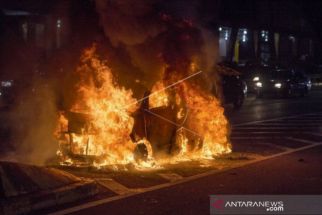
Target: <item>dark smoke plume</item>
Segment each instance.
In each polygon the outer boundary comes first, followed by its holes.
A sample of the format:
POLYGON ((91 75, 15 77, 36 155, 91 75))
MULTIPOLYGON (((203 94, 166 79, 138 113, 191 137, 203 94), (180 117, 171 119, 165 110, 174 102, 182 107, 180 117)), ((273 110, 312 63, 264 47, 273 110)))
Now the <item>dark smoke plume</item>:
MULTIPOLYGON (((139 1, 125 0, 96 0, 96 7, 100 17, 100 23, 104 29, 104 33, 115 49, 121 49, 127 54, 128 58, 123 60, 130 60, 132 66, 141 71, 140 76, 137 77, 145 88, 150 89, 155 82, 166 77, 169 74, 162 74, 165 65, 167 68, 165 73, 180 72, 188 71, 187 68, 191 62, 196 62, 201 70, 205 71, 204 76, 207 76, 207 72, 211 70, 216 60, 217 46, 216 39, 213 33, 206 29, 200 14, 201 1, 192 0, 186 1, 179 1, 143 0, 139 1)), ((122 74, 128 74, 128 72, 123 70, 116 71, 120 74, 120 79, 122 79, 122 74)), ((211 83, 207 83, 208 89, 212 88, 211 83)), ((182 73, 182 77, 186 75, 182 73)))

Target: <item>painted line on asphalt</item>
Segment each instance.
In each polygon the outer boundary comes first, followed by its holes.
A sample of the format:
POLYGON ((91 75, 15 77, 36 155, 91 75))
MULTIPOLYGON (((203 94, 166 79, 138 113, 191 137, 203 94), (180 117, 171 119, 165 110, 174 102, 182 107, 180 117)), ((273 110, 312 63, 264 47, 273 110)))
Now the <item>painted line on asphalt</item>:
MULTIPOLYGON (((273 137, 271 138, 260 137, 258 138, 254 138, 254 140, 262 140, 262 142, 258 143, 259 142, 248 144, 252 146, 258 146, 256 145, 263 146, 267 146, 280 149, 284 151, 292 150, 294 148, 278 145, 279 144, 270 143, 269 141, 274 139, 283 140, 283 138, 277 138, 279 137, 275 138, 273 137)), ((236 138, 237 139, 241 139, 239 140, 245 139, 247 138, 236 138)), ((249 138, 246 139, 250 140, 249 139, 249 138)))
POLYGON ((134 192, 130 189, 121 184, 110 178, 106 178, 104 179, 96 179, 97 183, 98 183, 102 186, 110 190, 119 195, 129 194, 134 192))
POLYGON ((171 182, 177 181, 183 179, 183 176, 180 175, 175 173, 162 173, 158 174, 158 175, 165 179, 170 181, 171 182))
MULTIPOLYGON (((237 130, 252 129, 257 129, 261 130, 261 129, 263 130, 268 129, 266 130, 279 129, 287 129, 285 128, 293 129, 297 129, 297 127, 300 131, 303 126, 302 125, 290 126, 284 126, 286 127, 280 126, 268 126, 266 127, 258 125, 259 126, 252 126, 254 125, 250 126, 247 125, 242 127, 233 128, 233 130, 237 130)), ((307 126, 304 128, 315 128, 318 126, 307 126)))
POLYGON ((266 143, 257 143, 252 145, 256 146, 254 145, 260 145, 267 146, 280 149, 284 151, 288 151, 294 149, 292 148, 283 146, 272 143, 266 142, 268 143, 264 142, 266 143))
POLYGON ((254 127, 243 127, 233 128, 233 130, 238 130, 236 131, 245 130, 255 130, 253 129, 260 130, 289 130, 301 131, 306 130, 313 130, 310 128, 317 128, 317 126, 306 127, 302 126, 297 126, 299 127, 256 127, 258 128, 254 127), (300 128, 303 127, 302 129, 300 128))
POLYGON ((287 119, 298 118, 296 117, 307 116, 312 115, 321 114, 322 112, 314 112, 316 113, 312 113, 300 114, 287 116, 274 118, 271 119, 261 120, 252 121, 243 123, 232 124, 233 127, 238 126, 248 125, 260 123, 264 122, 268 122, 278 120, 287 119))
POLYGON ((285 120, 280 122, 284 123, 282 122, 289 123, 322 123, 322 120, 316 120, 310 119, 312 120, 305 119, 301 119, 303 120, 296 118, 292 118, 294 119, 283 119, 285 120))
MULTIPOLYGON (((272 121, 274 122, 269 122, 257 124, 260 126, 276 126, 274 125, 281 126, 286 126, 299 125, 303 125, 302 122, 294 123, 290 121, 278 122, 278 121, 276 122, 272 121)), ((304 124, 306 125, 313 126, 317 126, 322 124, 317 122, 315 122, 309 121, 311 122, 304 124)), ((251 126, 255 126, 253 125, 248 125, 251 126)))
POLYGON ((298 148, 288 150, 283 152, 268 156, 245 162, 241 164, 237 164, 235 167, 219 170, 213 170, 203 173, 184 178, 181 180, 176 181, 158 185, 147 188, 141 189, 140 188, 141 192, 134 193, 130 193, 122 195, 107 198, 91 202, 85 203, 81 205, 69 208, 52 213, 50 215, 60 215, 72 213, 82 210, 108 203, 114 201, 149 192, 165 188, 184 183, 205 177, 210 175, 217 174, 240 168, 246 166, 263 161, 294 153, 322 145, 322 143, 318 143, 310 141, 307 142, 313 143, 312 144, 298 148))
POLYGON ((309 132, 306 134, 314 135, 315 136, 322 137, 322 133, 309 132))
POLYGON ((263 124, 251 125, 247 125, 240 127, 236 127, 232 129, 242 129, 246 128, 251 129, 263 129, 280 128, 303 128, 301 127, 308 128, 317 128, 318 126, 322 126, 322 121, 321 123, 315 124, 288 124, 290 125, 284 124, 285 125, 281 124, 263 124))
POLYGON ((251 103, 251 100, 248 100, 247 103, 244 104, 245 107, 260 105, 264 105, 266 106, 270 105, 274 106, 272 105, 288 104, 294 104, 300 103, 304 102, 300 100, 294 101, 286 101, 284 100, 272 102, 257 102, 251 103))
POLYGON ((241 136, 233 136, 229 138, 232 140, 268 140, 268 141, 272 139, 277 139, 281 140, 284 139, 280 137, 282 136, 261 136, 257 137, 241 136))
POLYGON ((299 138, 289 137, 284 138, 290 140, 294 141, 301 142, 309 144, 322 144, 322 141, 318 142, 308 140, 299 138))
POLYGON ((247 134, 244 130, 244 132, 240 131, 236 131, 231 134, 232 136, 232 137, 237 134, 237 135, 240 134, 238 135, 243 134, 249 136, 259 134, 286 134, 285 130, 284 132, 280 131, 282 132, 276 131, 272 131, 266 132, 268 131, 251 132, 247 132, 247 134))

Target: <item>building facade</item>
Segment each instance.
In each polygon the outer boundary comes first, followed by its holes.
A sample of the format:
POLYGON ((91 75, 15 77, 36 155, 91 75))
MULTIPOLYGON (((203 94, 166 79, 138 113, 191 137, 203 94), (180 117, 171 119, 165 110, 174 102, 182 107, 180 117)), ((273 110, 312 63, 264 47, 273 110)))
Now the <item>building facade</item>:
POLYGON ((231 1, 220 1, 218 9, 218 16, 216 22, 218 30, 219 44, 219 55, 222 61, 232 61, 241 64, 245 64, 249 62, 255 62, 263 64, 279 64, 287 66, 299 60, 306 60, 316 58, 318 54, 315 49, 318 43, 317 36, 314 30, 306 16, 302 3, 291 1, 271 1, 267 0, 251 1, 231 1))

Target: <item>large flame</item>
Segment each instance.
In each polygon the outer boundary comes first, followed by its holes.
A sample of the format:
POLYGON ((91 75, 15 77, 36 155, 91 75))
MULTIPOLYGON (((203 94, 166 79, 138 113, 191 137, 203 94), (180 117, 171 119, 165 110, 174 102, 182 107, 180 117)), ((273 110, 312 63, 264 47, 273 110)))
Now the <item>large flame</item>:
POLYGON ((167 93, 164 89, 166 88, 162 82, 163 81, 158 81, 152 88, 152 93, 150 97, 149 98, 149 104, 151 108, 155 108, 164 106, 168 106, 169 105, 169 101, 167 93))
POLYGON ((175 92, 175 102, 177 106, 176 120, 172 121, 160 116, 160 119, 176 127, 175 137, 176 153, 171 153, 170 157, 155 160, 151 144, 145 136, 138 140, 134 140, 130 138, 134 123, 133 113, 138 112, 139 101, 134 98, 131 91, 120 87, 113 79, 112 71, 104 62, 100 61, 93 47, 84 51, 81 59, 81 63, 76 72, 79 79, 77 86, 76 99, 74 104, 70 110, 61 112, 59 117, 56 135, 59 141, 60 148, 58 152, 63 164, 77 165, 76 161, 82 158, 88 162, 90 160, 93 165, 98 167, 106 165, 125 164, 133 164, 138 167, 152 167, 159 166, 165 163, 183 160, 200 159, 210 159, 217 155, 230 152, 231 146, 227 138, 229 130, 227 121, 223 113, 223 109, 217 98, 200 89, 197 85, 189 82, 183 82, 172 88, 166 90, 162 81, 157 82, 152 89, 152 93, 150 97, 150 105, 151 110, 158 107, 174 105, 169 97, 169 91, 175 92), (135 154, 140 143, 146 147, 148 155, 146 160, 135 159, 135 154))
POLYGON ((228 123, 223 113, 224 109, 220 106, 220 102, 215 97, 208 94, 201 90, 198 86, 192 85, 188 83, 183 83, 183 95, 186 102, 187 108, 189 110, 187 122, 184 126, 188 128, 192 131, 198 136, 198 140, 200 144, 189 150, 193 152, 191 156, 196 157, 211 158, 215 155, 231 152, 231 146, 227 138, 228 132, 228 123))
MULTIPOLYGON (((64 128, 66 133, 70 133, 68 141, 70 145, 70 152, 75 155, 98 156, 101 158, 96 162, 102 162, 108 164, 125 164, 133 161, 133 152, 135 146, 131 140, 130 135, 135 120, 130 116, 137 108, 136 101, 132 96, 132 92, 116 85, 113 79, 111 71, 104 63, 99 60, 95 54, 95 46, 90 49, 86 50, 81 58, 81 66, 78 67, 76 72, 79 77, 79 83, 77 87, 76 103, 73 106, 70 111, 74 114, 74 118, 83 116, 76 113, 82 114, 86 114, 88 122, 79 132, 73 132, 72 128, 64 126, 59 126, 64 128)), ((66 125, 66 117, 68 117, 68 113, 61 113, 67 116, 60 116, 59 120, 61 125, 66 125)), ((78 121, 71 116, 69 120, 78 121)), ((62 144, 67 144, 65 139, 62 144)))

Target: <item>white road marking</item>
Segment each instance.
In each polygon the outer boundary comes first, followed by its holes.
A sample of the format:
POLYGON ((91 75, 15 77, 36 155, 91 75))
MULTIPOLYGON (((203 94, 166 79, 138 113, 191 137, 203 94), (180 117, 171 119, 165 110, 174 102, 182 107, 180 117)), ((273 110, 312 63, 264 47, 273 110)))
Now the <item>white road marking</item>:
POLYGON ((322 141, 319 142, 311 141, 303 139, 290 137, 286 137, 285 139, 288 139, 294 141, 301 142, 309 144, 322 144, 322 141))
POLYGON ((262 140, 277 139, 283 139, 283 137, 279 136, 259 136, 255 137, 243 136, 233 136, 229 139, 244 140, 262 140))
POLYGON ((242 123, 232 124, 232 126, 239 126, 255 124, 264 122, 268 122, 277 120, 288 119, 295 118, 303 116, 308 116, 313 115, 315 116, 317 114, 321 114, 322 112, 315 112, 317 113, 312 113, 300 114, 288 116, 273 118, 272 119, 260 120, 248 122, 242 123))
POLYGON ((285 134, 285 130, 284 132, 280 131, 261 131, 249 132, 245 133, 245 131, 235 131, 232 133, 232 137, 235 137, 235 135, 247 134, 248 137, 253 138, 250 136, 254 135, 261 134, 285 134))
POLYGON ((50 214, 53 215, 62 215, 71 213, 75 213, 75 212, 104 204, 114 201, 130 197, 136 195, 160 189, 169 187, 191 181, 211 175, 226 172, 230 170, 235 169, 256 163, 267 160, 290 154, 308 149, 322 145, 322 143, 316 143, 309 141, 314 144, 312 144, 305 146, 299 148, 293 149, 272 155, 264 157, 259 158, 254 160, 247 161, 241 164, 238 164, 234 167, 221 170, 211 170, 207 172, 196 175, 190 176, 191 177, 186 177, 181 180, 176 181, 158 185, 147 188, 141 189, 141 192, 135 193, 130 193, 122 195, 107 198, 87 203, 81 204, 83 205, 76 206, 52 213, 50 214))
MULTIPOLYGON (((276 106, 274 105, 286 104, 285 101, 277 101, 275 102, 265 102, 261 103, 263 102, 255 103, 248 103, 250 102, 245 103, 244 107, 245 106, 246 107, 258 105, 263 105, 265 106, 272 105, 276 106)), ((297 101, 288 101, 287 104, 294 104, 301 103, 303 102, 299 100, 297 101)))
MULTIPOLYGON (((290 124, 294 122, 295 120, 294 118, 293 120, 281 119, 283 120, 270 121, 268 122, 258 123, 259 125, 274 124, 290 124)), ((308 121, 306 122, 310 124, 310 123, 313 124, 319 124, 319 122, 315 122, 314 120, 307 120, 307 118, 305 118, 301 120, 295 119, 297 120, 300 121, 296 123, 300 123, 304 120, 308 121)))
POLYGON ((157 174, 159 175, 163 178, 169 180, 171 182, 177 181, 182 179, 183 178, 182 176, 175 173, 159 173, 161 174, 157 174))
POLYGON ((105 179, 96 179, 97 182, 102 186, 110 190, 119 195, 129 194, 134 192, 130 189, 119 183, 112 179, 108 178, 103 178, 105 179))
MULTIPOLYGON (((256 124, 259 126, 255 128, 257 128, 266 127, 264 126, 269 127, 275 126, 280 127, 278 126, 285 127, 310 127, 314 126, 314 127, 318 126, 322 126, 322 123, 304 123, 306 124, 300 123, 271 123, 267 122, 269 123, 256 124)), ((253 125, 245 125, 248 127, 256 127, 253 125)))
MULTIPOLYGON (((283 138, 279 137, 280 138, 272 137, 254 137, 256 138, 243 137, 239 138, 239 137, 237 138, 233 138, 231 139, 246 140, 262 140, 261 142, 251 143, 248 145, 257 146, 255 145, 269 146, 274 148, 278 148, 284 151, 290 150, 294 148, 292 148, 283 146, 268 142, 271 140, 276 139, 283 140, 283 138)), ((284 141, 286 139, 285 137, 284 141)))
POLYGON ((316 136, 322 137, 322 133, 308 132, 307 134, 313 135, 316 136))
POLYGON ((296 120, 294 119, 290 120, 286 120, 283 122, 288 123, 298 123, 296 124, 305 123, 322 123, 322 120, 315 120, 301 119, 303 120, 297 119, 296 120))
POLYGON ((280 149, 284 151, 292 150, 292 148, 279 145, 267 142, 268 143, 264 142, 266 143, 253 144, 255 145, 259 144, 257 145, 263 145, 270 146, 271 147, 280 149))
POLYGON ((286 130, 312 130, 312 128, 317 128, 317 126, 306 127, 302 126, 297 126, 299 127, 243 127, 233 128, 233 130, 241 131, 244 130, 249 130, 253 129, 260 130, 283 130, 281 131, 286 130))

